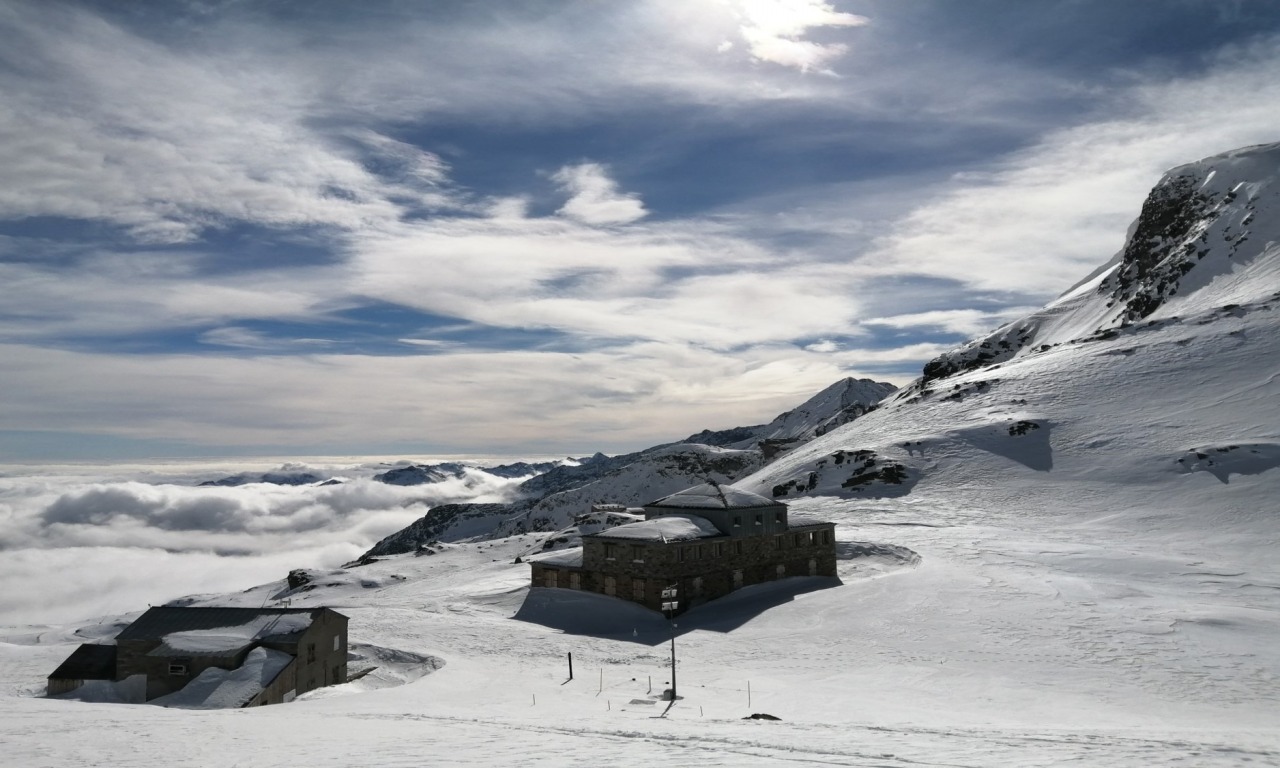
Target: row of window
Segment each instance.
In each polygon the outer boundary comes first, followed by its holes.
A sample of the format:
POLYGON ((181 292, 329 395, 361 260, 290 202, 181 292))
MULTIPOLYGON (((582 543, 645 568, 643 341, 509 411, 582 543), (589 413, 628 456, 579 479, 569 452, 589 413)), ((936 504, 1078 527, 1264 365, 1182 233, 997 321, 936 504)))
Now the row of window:
MULTIPOLYGON (((548 569, 543 572, 543 586, 550 588, 565 586, 578 591, 581 587, 581 573, 571 571, 567 573, 567 584, 561 585, 561 572, 554 569, 548 569)), ((632 599, 639 601, 645 600, 647 581, 642 578, 623 578, 623 582, 630 581, 632 588, 632 599)), ((606 595, 614 596, 618 595, 618 578, 613 576, 604 576, 604 591, 606 595)), ((694 577, 690 583, 691 597, 700 597, 703 592, 703 577, 694 577)), ((743 586, 744 573, 740 568, 732 571, 733 588, 737 589, 743 586)), ((785 564, 777 564, 774 569, 775 578, 784 578, 787 572, 785 564)), ((809 576, 817 575, 817 560, 810 559, 808 565, 809 576)))
MULTIPOLYGON (((785 513, 781 511, 773 512, 775 524, 781 525, 785 525, 785 513)), ((743 515, 735 515, 733 518, 733 528, 739 528, 743 526, 743 515)), ((754 525, 759 526, 763 525, 765 513, 756 513, 754 516, 754 525)))
MULTIPOLYGON (((734 555, 744 555, 744 543, 741 539, 728 542, 715 542, 707 545, 699 544, 680 547, 676 551, 676 562, 698 561, 708 557, 714 559, 722 558, 729 550, 734 555), (726 543, 731 549, 727 550, 726 543)), ((774 548, 780 550, 786 548, 788 536, 791 540, 790 546, 795 547, 826 545, 831 544, 831 530, 814 531, 775 535, 774 548)), ((645 559, 645 546, 631 544, 628 548, 631 562, 643 563, 645 559)), ((621 553, 622 546, 607 542, 604 546, 605 559, 616 560, 621 553)))
POLYGON ((787 540, 790 536, 792 547, 815 546, 820 544, 827 545, 831 543, 831 530, 826 530, 776 535, 774 539, 774 548, 778 550, 784 549, 787 545, 787 540))

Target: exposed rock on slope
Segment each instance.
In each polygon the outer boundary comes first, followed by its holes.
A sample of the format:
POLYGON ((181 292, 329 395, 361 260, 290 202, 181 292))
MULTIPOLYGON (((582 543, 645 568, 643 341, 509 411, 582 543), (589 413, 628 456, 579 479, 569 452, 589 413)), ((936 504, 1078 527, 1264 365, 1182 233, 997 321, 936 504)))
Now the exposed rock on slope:
MULTIPOLYGON (((905 389, 902 396, 910 397, 932 381, 1000 363, 1018 356, 1047 350, 1059 344, 1100 339, 1156 314, 1159 309, 1179 303, 1175 300, 1246 269, 1271 249, 1280 236, 1280 224, 1277 220, 1277 166, 1280 162, 1280 145, 1263 145, 1241 149, 1170 170, 1154 187, 1130 231, 1125 247, 1100 271, 1039 312, 1009 324, 927 363, 919 385, 905 389)), ((1271 285, 1263 279, 1257 285, 1271 285)))

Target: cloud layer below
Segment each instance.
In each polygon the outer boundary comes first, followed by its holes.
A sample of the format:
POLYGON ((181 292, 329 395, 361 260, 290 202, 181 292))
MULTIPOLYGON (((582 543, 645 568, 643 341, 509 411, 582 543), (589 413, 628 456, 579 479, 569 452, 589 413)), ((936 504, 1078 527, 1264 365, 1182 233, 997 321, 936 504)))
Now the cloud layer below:
POLYGON ((0 477, 0 578, 6 586, 0 598, 0 625, 76 620, 133 611, 189 594, 232 591, 280 579, 294 568, 334 568, 358 556, 379 539, 407 525, 436 504, 461 500, 504 501, 518 481, 503 481, 481 474, 429 486, 395 487, 368 479, 383 465, 360 463, 318 466, 291 464, 287 469, 343 478, 347 481, 333 486, 281 486, 254 484, 235 487, 192 487, 195 483, 228 475, 225 465, 190 466, 173 476, 155 469, 133 473, 116 470, 94 477, 92 467, 78 467, 73 475, 60 470, 0 477))

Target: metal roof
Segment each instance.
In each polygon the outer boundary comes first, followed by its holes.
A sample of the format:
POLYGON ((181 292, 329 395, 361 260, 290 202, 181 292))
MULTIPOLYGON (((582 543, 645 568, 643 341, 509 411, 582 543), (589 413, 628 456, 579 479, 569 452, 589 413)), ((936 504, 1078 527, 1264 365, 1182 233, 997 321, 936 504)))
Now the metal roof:
POLYGON ((91 644, 82 644, 48 677, 52 679, 81 680, 111 680, 115 679, 117 650, 116 645, 91 644))
POLYGON ((745 490, 713 482, 709 482, 664 497, 644 505, 648 507, 656 507, 690 509, 729 509, 786 506, 777 501, 745 490))

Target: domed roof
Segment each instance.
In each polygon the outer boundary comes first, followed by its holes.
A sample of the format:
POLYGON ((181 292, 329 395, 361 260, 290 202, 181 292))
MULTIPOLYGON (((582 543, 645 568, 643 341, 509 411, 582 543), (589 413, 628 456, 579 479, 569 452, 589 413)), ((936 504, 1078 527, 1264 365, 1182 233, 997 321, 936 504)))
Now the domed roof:
POLYGON ((736 509, 781 506, 779 502, 751 492, 713 482, 709 482, 667 496, 646 504, 645 507, 654 507, 688 509, 736 509))

